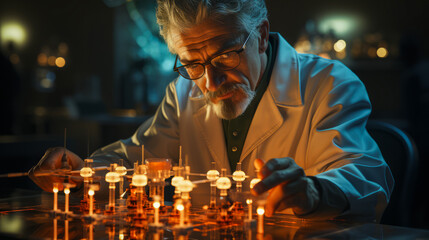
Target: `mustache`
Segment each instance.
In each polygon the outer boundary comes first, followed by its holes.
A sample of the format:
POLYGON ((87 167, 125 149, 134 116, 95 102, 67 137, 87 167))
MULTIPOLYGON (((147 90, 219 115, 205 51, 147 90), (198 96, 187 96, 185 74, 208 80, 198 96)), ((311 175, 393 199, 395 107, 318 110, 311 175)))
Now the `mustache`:
POLYGON ((239 85, 242 85, 243 84, 235 83, 225 83, 217 90, 213 92, 207 92, 205 96, 207 100, 219 97, 224 95, 232 91, 242 89, 243 87, 239 85))

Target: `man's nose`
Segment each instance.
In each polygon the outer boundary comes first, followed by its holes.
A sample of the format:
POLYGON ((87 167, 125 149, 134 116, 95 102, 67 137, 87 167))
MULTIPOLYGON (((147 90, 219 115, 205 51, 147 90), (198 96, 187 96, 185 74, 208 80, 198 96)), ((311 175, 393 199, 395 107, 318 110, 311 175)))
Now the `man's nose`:
POLYGON ((206 89, 209 91, 216 91, 222 84, 225 79, 225 77, 223 73, 211 65, 207 65, 205 71, 206 85, 206 89))

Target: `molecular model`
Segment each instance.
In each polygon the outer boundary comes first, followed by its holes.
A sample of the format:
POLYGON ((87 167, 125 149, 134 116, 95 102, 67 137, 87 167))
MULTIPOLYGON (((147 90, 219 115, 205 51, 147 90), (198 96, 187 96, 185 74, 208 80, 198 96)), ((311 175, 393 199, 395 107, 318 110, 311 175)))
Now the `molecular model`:
MULTIPOLYGON (((95 224, 100 222, 112 230, 110 236, 115 236, 115 226, 121 226, 119 239, 143 239, 146 232, 152 232, 152 239, 161 239, 165 230, 171 231, 178 236, 188 236, 195 228, 204 225, 204 229, 224 228, 230 226, 242 226, 249 229, 256 228, 257 233, 263 233, 264 200, 253 196, 248 192, 242 192, 243 181, 249 177, 241 169, 241 162, 237 164, 236 171, 230 176, 226 175, 227 170, 223 167, 219 172, 214 161, 210 170, 206 173, 191 173, 187 161, 183 164, 181 146, 178 166, 172 166, 171 159, 157 158, 144 159, 144 147, 142 147, 142 161, 134 163, 133 169, 127 169, 123 164, 123 160, 104 167, 92 167, 93 160, 86 158, 84 167, 78 171, 64 170, 64 181, 53 183, 53 208, 51 212, 54 218, 62 217, 67 220, 72 219, 82 219, 88 227, 88 239, 93 239, 92 230, 95 224), (197 184, 207 184, 210 189, 210 201, 200 209, 196 209, 191 206, 191 193, 197 184), (72 182, 73 177, 84 181, 81 189, 83 198, 80 202, 80 212, 72 212, 69 208, 69 196, 75 186, 72 182), (96 202, 94 197, 100 189, 102 177, 108 185, 109 200, 106 206, 96 202), (164 193, 166 180, 171 177, 171 185, 175 187, 172 204, 164 202, 164 193), (65 206, 64 211, 58 208, 58 199, 59 189, 63 189, 65 198, 65 206), (190 175, 204 177, 202 180, 190 181, 190 175), (229 199, 228 194, 232 192, 237 196, 232 203, 229 199), (257 205, 256 209, 257 219, 253 217, 253 204, 257 205), (101 170, 107 171, 104 177, 95 173, 101 170), (234 183, 236 187, 234 191, 230 189, 234 183)), ((261 179, 255 178, 250 181, 250 189, 261 179)), ((64 168, 67 168, 65 159, 64 168)))

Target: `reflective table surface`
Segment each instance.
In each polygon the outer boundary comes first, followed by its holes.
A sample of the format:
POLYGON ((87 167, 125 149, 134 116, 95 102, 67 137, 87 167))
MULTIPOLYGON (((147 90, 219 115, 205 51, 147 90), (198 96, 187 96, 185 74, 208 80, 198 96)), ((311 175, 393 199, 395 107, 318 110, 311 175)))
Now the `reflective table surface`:
MULTIPOLYGON (((126 215, 106 217, 99 210, 100 219, 93 221, 84 217, 80 212, 80 199, 70 198, 70 210, 77 215, 67 216, 53 213, 52 209, 53 203, 53 194, 36 192, 16 191, 0 200, 0 239, 130 239, 251 239, 378 239, 429 239, 429 230, 408 228, 370 223, 352 223, 337 221, 312 221, 300 219, 290 215, 277 215, 271 218, 264 218, 264 233, 257 233, 257 223, 249 224, 235 223, 221 224, 208 220, 207 211, 195 209, 190 216, 193 227, 179 229, 175 228, 164 219, 165 227, 148 227, 147 222, 151 223, 154 219, 148 215, 146 223, 138 226, 125 220, 126 215)), ((59 195, 58 209, 64 209, 64 197, 59 195)), ((99 208, 103 207, 105 203, 98 203, 99 208)), ((160 222, 164 221, 161 216, 160 222)))

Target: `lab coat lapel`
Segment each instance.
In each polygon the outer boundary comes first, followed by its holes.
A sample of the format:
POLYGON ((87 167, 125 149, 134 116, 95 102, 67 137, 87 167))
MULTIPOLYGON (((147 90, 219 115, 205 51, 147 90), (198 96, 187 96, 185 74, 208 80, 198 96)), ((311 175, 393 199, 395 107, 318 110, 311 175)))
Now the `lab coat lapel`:
POLYGON ((246 138, 242 153, 240 157, 240 161, 247 157, 255 148, 279 129, 285 120, 280 112, 279 108, 297 107, 302 105, 301 87, 298 68, 299 63, 296 52, 277 32, 270 35, 278 40, 278 48, 275 62, 273 68, 269 85, 260 102, 254 116, 246 138))
POLYGON ((196 128, 200 130, 209 152, 219 168, 226 168, 228 173, 230 172, 230 168, 227 157, 225 139, 221 119, 217 117, 212 109, 212 107, 208 105, 208 106, 202 108, 194 114, 195 119, 197 124, 196 128))
POLYGON ((240 161, 247 157, 253 150, 265 140, 269 137, 281 126, 283 122, 283 118, 278 109, 269 91, 266 91, 263 96, 259 104, 254 116, 247 135, 246 138, 242 153, 240 157, 240 161))

